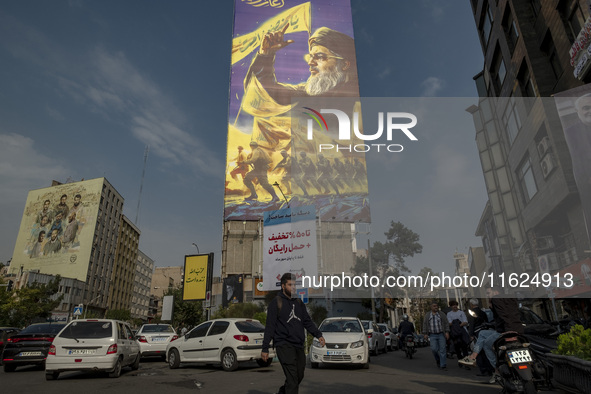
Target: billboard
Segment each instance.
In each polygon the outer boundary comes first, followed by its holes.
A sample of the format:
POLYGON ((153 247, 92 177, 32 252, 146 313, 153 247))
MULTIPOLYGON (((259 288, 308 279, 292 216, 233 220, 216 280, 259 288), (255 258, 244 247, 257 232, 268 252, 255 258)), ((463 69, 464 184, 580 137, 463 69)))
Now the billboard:
POLYGON ((228 129, 227 161, 225 179, 224 220, 259 220, 265 211, 285 208, 288 204, 292 207, 310 205, 316 206, 322 220, 369 222, 368 186, 364 153, 347 150, 322 153, 318 151, 318 142, 329 144, 336 138, 329 133, 317 134, 312 140, 307 132, 310 119, 328 127, 333 119, 316 116, 321 107, 309 108, 301 100, 323 97, 322 107, 335 108, 331 99, 350 98, 344 113, 352 114, 359 92, 350 0, 289 0, 278 2, 236 1, 235 5, 228 129))
POLYGON ((93 247, 93 239, 101 197, 103 178, 65 184, 47 188, 30 191, 27 198, 9 272, 16 275, 21 271, 38 270, 42 273, 77 279, 86 283, 88 267, 93 247))
POLYGON ((262 291, 280 290, 280 278, 285 273, 293 273, 296 277, 296 285, 300 285, 302 275, 313 277, 318 276, 318 264, 316 234, 316 212, 313 206, 290 208, 265 212, 264 217, 263 262, 263 282, 262 291))
POLYGON ((228 275, 228 277, 224 279, 223 283, 224 285, 222 291, 223 300, 222 301, 222 306, 228 308, 229 304, 238 303, 243 303, 243 275, 228 275))
POLYGON ((194 300, 205 300, 207 291, 211 290, 213 262, 213 253, 208 254, 185 256, 184 272, 183 279, 183 301, 194 300))

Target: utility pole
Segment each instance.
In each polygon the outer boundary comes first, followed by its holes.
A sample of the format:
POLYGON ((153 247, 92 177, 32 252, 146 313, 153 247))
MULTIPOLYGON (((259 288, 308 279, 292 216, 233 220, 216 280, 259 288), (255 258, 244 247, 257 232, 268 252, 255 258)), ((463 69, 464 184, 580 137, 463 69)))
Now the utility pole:
MULTIPOLYGON (((375 305, 374 292, 374 288, 370 284, 371 295, 371 299, 372 319, 374 323, 377 323, 375 305)), ((372 270, 372 265, 371 254, 370 245, 370 241, 368 238, 368 255, 369 273, 370 279, 373 275, 372 270)))

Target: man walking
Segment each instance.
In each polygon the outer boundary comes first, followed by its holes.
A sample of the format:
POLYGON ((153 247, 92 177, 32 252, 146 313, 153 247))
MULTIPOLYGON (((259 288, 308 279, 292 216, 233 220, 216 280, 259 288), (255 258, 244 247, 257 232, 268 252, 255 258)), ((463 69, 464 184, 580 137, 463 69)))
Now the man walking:
POLYGON ((429 336, 430 346, 438 366, 442 371, 447 371, 446 358, 446 342, 449 338, 450 327, 446 316, 443 312, 439 311, 439 307, 437 302, 432 302, 431 307, 431 311, 425 315, 423 323, 423 333, 426 340, 429 336))
POLYGON ((304 328, 320 341, 321 346, 325 347, 325 341, 321 333, 311 319, 304 304, 299 298, 295 299, 291 297, 295 292, 295 277, 290 273, 285 273, 281 278, 281 292, 269 305, 267 313, 267 319, 262 348, 261 357, 264 361, 268 361, 270 340, 272 340, 278 357, 283 369, 286 379, 284 384, 278 391, 282 394, 298 394, 299 385, 303 379, 306 361, 304 349, 305 335, 304 328))

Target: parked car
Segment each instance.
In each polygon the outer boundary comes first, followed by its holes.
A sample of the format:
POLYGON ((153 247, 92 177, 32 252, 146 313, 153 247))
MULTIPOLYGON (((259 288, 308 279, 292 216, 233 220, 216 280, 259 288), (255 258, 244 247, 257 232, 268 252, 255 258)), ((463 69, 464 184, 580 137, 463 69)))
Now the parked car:
POLYGON ((72 321, 56 336, 49 350, 47 358, 45 371, 47 380, 56 380, 60 373, 70 371, 101 371, 108 372, 109 377, 116 378, 120 376, 122 368, 128 366, 133 370, 138 370, 140 361, 140 346, 133 336, 130 326, 125 322, 107 319, 87 319, 72 321))
POLYGON ((205 322, 194 328, 184 336, 168 344, 166 351, 167 361, 171 369, 178 368, 181 363, 197 363, 220 364, 225 371, 235 371, 241 362, 256 361, 260 367, 270 366, 275 353, 274 349, 269 349, 269 358, 266 362, 260 358, 265 327, 257 320, 241 318, 227 318, 225 319, 216 319, 205 322))
MULTIPOLYGON (((20 331, 20 329, 13 327, 0 327, 0 355, 1 355, 4 348, 6 342, 8 338, 16 334, 20 331)), ((0 366, 2 362, 1 356, 0 359, 0 366)))
POLYGON ((5 372, 14 372, 18 366, 27 365, 41 365, 45 364, 49 348, 57 333, 66 326, 65 324, 45 323, 39 323, 28 326, 23 330, 7 339, 2 355, 2 359, 3 367, 5 372))
POLYGON ((398 342, 397 337, 389 326, 385 323, 379 323, 377 324, 380 330, 384 335, 386 339, 386 346, 387 350, 391 350, 392 351, 397 350, 399 345, 398 342))
POLYGON ((326 342, 326 347, 321 347, 318 340, 314 339, 309 351, 312 368, 317 368, 320 363, 332 364, 358 364, 367 370, 370 361, 368 337, 359 319, 352 317, 337 317, 325 319, 319 327, 326 342))
POLYGON ((169 343, 179 338, 172 326, 168 324, 145 324, 136 332, 136 339, 138 340, 142 357, 158 356, 166 360, 166 350, 169 343))
POLYGON ((380 352, 387 352, 385 334, 381 333, 377 324, 372 321, 368 320, 361 320, 362 324, 367 335, 369 343, 369 348, 371 353, 377 356, 380 352))

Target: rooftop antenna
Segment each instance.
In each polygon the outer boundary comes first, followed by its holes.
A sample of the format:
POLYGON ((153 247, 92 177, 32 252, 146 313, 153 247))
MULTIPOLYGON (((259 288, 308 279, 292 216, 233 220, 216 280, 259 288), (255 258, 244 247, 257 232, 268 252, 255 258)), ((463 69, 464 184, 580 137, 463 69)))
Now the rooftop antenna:
POLYGON ((145 174, 146 164, 148 156, 149 150, 149 145, 146 145, 144 155, 144 160, 142 173, 139 192, 138 201, 136 212, 135 224, 136 226, 138 225, 138 221, 140 209, 141 198, 145 174))

